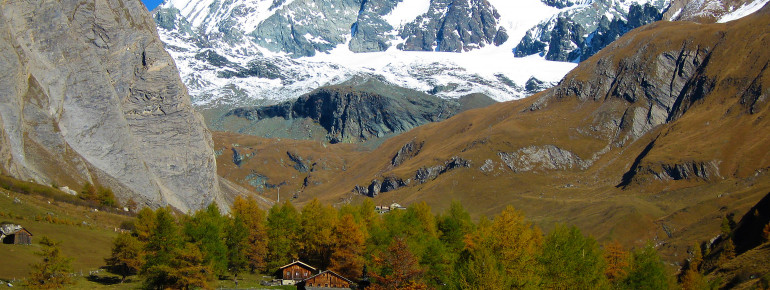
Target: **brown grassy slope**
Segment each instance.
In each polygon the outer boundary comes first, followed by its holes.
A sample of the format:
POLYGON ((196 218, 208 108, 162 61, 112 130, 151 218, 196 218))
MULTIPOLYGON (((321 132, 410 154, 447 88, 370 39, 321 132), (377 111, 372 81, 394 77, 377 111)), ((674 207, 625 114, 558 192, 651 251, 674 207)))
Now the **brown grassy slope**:
MULTIPOLYGON (((493 215, 510 203, 547 228, 555 222, 574 223, 600 238, 616 238, 633 245, 649 238, 668 239, 660 223, 679 212, 702 210, 702 216, 717 215, 723 206, 740 214, 761 196, 759 191, 744 184, 745 179, 758 175, 754 186, 764 187, 769 182, 760 169, 770 167, 767 99, 769 83, 765 72, 770 55, 767 51, 770 20, 766 7, 760 14, 727 24, 658 23, 633 31, 574 70, 556 88, 529 98, 466 112, 443 122, 426 125, 390 140, 373 152, 358 159, 331 181, 305 190, 298 200, 317 198, 330 202, 359 198, 350 191, 357 185, 368 185, 372 180, 390 176, 411 179, 419 168, 438 165, 455 156, 470 160, 471 167, 450 171, 429 182, 381 194, 374 199, 379 203, 427 201, 437 212, 447 207, 451 200, 459 200, 475 215, 493 215), (662 99, 646 96, 643 89, 652 79, 665 84, 673 74, 665 74, 659 63, 664 52, 675 56, 683 52, 692 54, 695 65, 682 91, 669 96, 676 103, 671 107, 665 124, 652 124, 639 136, 632 135, 634 125, 644 123, 629 117, 633 109, 650 107, 662 99), (514 173, 504 165, 498 153, 509 153, 531 145, 554 145, 593 162, 587 169, 550 170, 541 167, 529 172, 514 173), (665 167, 714 161, 718 166, 718 175, 705 178, 692 177, 679 180, 661 180, 653 175, 665 167), (401 147, 412 140, 425 143, 420 153, 399 166, 389 163, 401 147), (723 192, 738 192, 746 202, 726 202, 718 197, 723 192), (630 168, 638 171, 625 189, 616 188, 630 168), (493 164, 491 172, 479 170, 488 160, 493 164), (657 138, 645 157, 639 155, 657 138)), ((678 220, 674 236, 684 227, 696 224, 699 216, 678 220)), ((703 228, 696 238, 704 238, 715 232, 703 228)))
POLYGON ((294 199, 294 195, 308 189, 327 182, 337 175, 346 171, 350 163, 355 161, 364 151, 358 146, 351 144, 324 144, 320 142, 307 140, 273 139, 223 132, 213 132, 217 157, 218 172, 220 176, 252 191, 262 198, 273 201, 277 199, 278 189, 280 184, 281 200, 294 199), (307 167, 307 171, 303 172, 296 168, 297 163, 291 160, 289 153, 300 157, 307 167), (234 151, 243 156, 239 167, 234 161, 234 151))

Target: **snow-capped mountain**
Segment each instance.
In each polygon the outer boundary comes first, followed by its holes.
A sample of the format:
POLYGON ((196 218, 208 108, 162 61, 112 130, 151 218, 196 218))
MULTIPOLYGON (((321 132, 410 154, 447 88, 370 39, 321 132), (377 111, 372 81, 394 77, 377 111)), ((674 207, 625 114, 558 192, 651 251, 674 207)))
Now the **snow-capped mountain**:
POLYGON ((644 23, 660 19, 670 0, 344 0, 317 1, 313 0, 168 0, 154 12, 160 35, 177 64, 196 105, 203 108, 260 105, 296 98, 321 86, 341 83, 355 76, 372 76, 393 84, 443 97, 454 98, 473 93, 483 93, 499 101, 521 98, 528 94, 525 86, 532 78, 555 85, 576 63, 546 60, 579 60, 569 56, 584 50, 598 51, 598 45, 589 45, 592 39, 613 39, 632 28, 629 12, 642 11, 644 23), (613 29, 611 37, 594 37, 598 29, 607 28, 612 21, 624 24, 621 29, 613 29), (540 49, 523 49, 527 41, 540 49), (560 35, 550 32, 560 26, 564 32, 560 35))

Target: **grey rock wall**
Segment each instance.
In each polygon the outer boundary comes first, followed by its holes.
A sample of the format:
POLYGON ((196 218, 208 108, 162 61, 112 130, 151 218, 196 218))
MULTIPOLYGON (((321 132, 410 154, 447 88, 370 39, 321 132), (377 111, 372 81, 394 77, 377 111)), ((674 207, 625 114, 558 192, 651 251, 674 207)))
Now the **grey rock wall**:
POLYGON ((405 43, 397 48, 409 51, 437 51, 458 52, 467 51, 490 44, 502 44, 508 37, 504 29, 498 30, 498 21, 500 16, 496 9, 485 0, 433 0, 428 13, 419 17, 404 27, 399 34, 401 38, 405 39, 405 43))
MULTIPOLYGON (((635 3, 630 5, 627 9, 614 0, 595 0, 588 6, 581 6, 561 12, 557 17, 541 23, 528 31, 514 50, 514 56, 521 57, 536 54, 542 54, 547 60, 579 62, 588 58, 624 34, 633 29, 660 20, 663 16, 663 12, 669 5, 669 1, 658 0, 640 5, 635 3)), ((575 5, 574 1, 544 0, 545 4, 559 8, 571 7, 575 5)))
POLYGON ((21 0, 3 2, 0 6, 0 80, 0 117, 2 124, 0 131, 0 165, 4 172, 18 178, 45 184, 55 183, 77 188, 88 182, 111 187, 121 200, 133 199, 148 206, 171 205, 183 211, 194 210, 221 199, 212 141, 202 119, 191 107, 190 100, 172 59, 163 49, 163 43, 159 40, 152 17, 139 0, 21 0))

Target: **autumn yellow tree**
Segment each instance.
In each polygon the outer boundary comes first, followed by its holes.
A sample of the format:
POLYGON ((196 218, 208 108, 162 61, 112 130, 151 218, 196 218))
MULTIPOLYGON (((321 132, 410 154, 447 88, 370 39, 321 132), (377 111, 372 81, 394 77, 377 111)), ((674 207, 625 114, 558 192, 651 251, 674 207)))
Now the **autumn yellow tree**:
POLYGON ((543 238, 541 230, 525 219, 523 215, 511 206, 507 206, 499 215, 495 217, 491 225, 488 229, 481 229, 489 231, 490 245, 493 252, 498 258, 508 277, 512 279, 512 287, 523 287, 527 285, 531 285, 536 278, 536 258, 541 248, 543 242, 543 238))
POLYGON ((267 243, 268 249, 268 259, 267 268, 274 269, 290 262, 298 257, 298 246, 300 222, 299 214, 296 209, 289 201, 283 204, 275 204, 269 211, 267 218, 267 229, 268 239, 267 243))
POLYGON ((300 259, 308 262, 321 268, 327 268, 329 264, 331 254, 330 250, 333 242, 332 235, 332 230, 336 222, 336 213, 334 209, 328 206, 323 206, 316 198, 302 208, 300 222, 300 238, 298 242, 300 250, 300 259))
POLYGON ((143 246, 137 239, 129 234, 123 233, 114 239, 111 255, 105 259, 109 272, 122 276, 121 283, 125 281, 126 277, 138 274, 144 264, 142 248, 143 246))
POLYGON ((171 280, 175 282, 169 286, 173 289, 195 289, 200 288, 207 289, 211 289, 208 283, 213 273, 212 268, 204 263, 204 256, 196 245, 192 243, 186 243, 184 247, 177 249, 176 253, 170 264, 172 271, 170 272, 171 280))
POLYGON ((683 290, 691 290, 706 289, 707 284, 703 276, 700 272, 699 268, 703 261, 703 257, 701 251, 700 245, 695 244, 691 249, 690 252, 691 257, 687 262, 684 270, 680 277, 681 283, 683 290))
POLYGON ((607 264, 605 274, 608 280, 612 283, 616 283, 622 280, 627 273, 626 270, 629 264, 629 254, 624 249, 620 243, 615 240, 604 245, 604 258, 607 264))
POLYGON ((423 201, 415 204, 409 207, 409 211, 412 211, 416 216, 421 225, 423 230, 431 237, 438 237, 437 225, 434 213, 433 214, 429 205, 423 201))
POLYGON ((134 222, 134 229, 132 234, 137 237, 138 241, 144 244, 148 242, 152 232, 155 227, 155 212, 151 209, 147 207, 143 207, 137 214, 136 218, 134 222))
POLYGON ((28 280, 27 286, 33 289, 59 289, 72 282, 68 273, 71 269, 71 263, 72 259, 64 257, 58 247, 58 243, 43 235, 40 242, 42 248, 40 252, 34 253, 44 259, 40 262, 32 265, 32 271, 28 280))
POLYGON ((265 213, 258 205, 255 199, 251 196, 245 199, 239 196, 235 200, 232 209, 232 213, 233 219, 240 219, 248 230, 248 235, 246 240, 245 253, 246 258, 252 271, 259 270, 266 270, 268 236, 265 224, 265 213))
POLYGON ((356 279, 361 277, 362 271, 364 264, 363 254, 365 249, 364 237, 359 227, 355 222, 352 215, 348 214, 340 219, 333 229, 333 236, 334 242, 330 264, 330 269, 340 274, 345 277, 356 279))
POLYGON ((424 271, 420 268, 417 257, 410 251, 406 242, 402 237, 395 237, 388 247, 386 251, 379 256, 374 258, 374 262, 381 271, 372 275, 376 282, 374 289, 424 289, 428 287, 420 281, 424 271))

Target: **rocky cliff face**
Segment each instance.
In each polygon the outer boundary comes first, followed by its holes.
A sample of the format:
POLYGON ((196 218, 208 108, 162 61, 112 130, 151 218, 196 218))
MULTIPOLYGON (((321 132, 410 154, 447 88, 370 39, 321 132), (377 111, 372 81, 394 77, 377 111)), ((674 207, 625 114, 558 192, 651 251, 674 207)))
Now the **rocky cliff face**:
POLYGON ((191 106, 190 99, 179 77, 173 60, 164 50, 150 15, 139 0, 99 0, 86 2, 70 0, 24 0, 3 3, 0 7, 0 65, 3 72, 0 81, 1 106, 0 155, 3 173, 44 184, 57 184, 80 188, 86 181, 112 188, 121 200, 133 199, 147 206, 171 205, 183 211, 198 209, 221 198, 210 134, 191 106))
POLYGON ((490 5, 488 1, 480 0, 433 0, 427 13, 418 17, 404 27, 399 34, 405 43, 397 48, 404 50, 460 52, 467 51, 490 44, 499 45, 507 41, 508 37, 505 29, 498 29, 498 20, 500 16, 496 9, 490 5))
POLYGON ((551 6, 563 9, 557 16, 543 22, 527 31, 524 37, 514 50, 515 57, 521 57, 536 54, 542 54, 547 60, 579 62, 586 59, 632 29, 662 19, 662 13, 669 7, 669 1, 659 0, 642 3, 628 3, 612 0, 584 1, 586 2, 544 0, 543 2, 551 6))
POLYGON ((356 143, 390 137, 427 123, 443 120, 455 115, 459 111, 488 105, 494 103, 492 99, 480 100, 467 104, 453 100, 446 100, 422 93, 396 87, 374 79, 361 79, 359 83, 352 82, 341 85, 320 88, 296 100, 271 106, 234 109, 227 113, 223 118, 242 118, 250 121, 249 125, 240 128, 239 131, 270 137, 288 137, 298 139, 314 139, 312 131, 322 132, 323 140, 332 143, 356 143))

